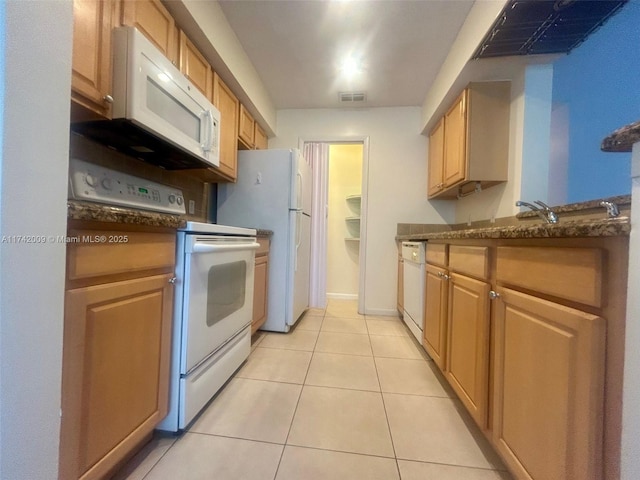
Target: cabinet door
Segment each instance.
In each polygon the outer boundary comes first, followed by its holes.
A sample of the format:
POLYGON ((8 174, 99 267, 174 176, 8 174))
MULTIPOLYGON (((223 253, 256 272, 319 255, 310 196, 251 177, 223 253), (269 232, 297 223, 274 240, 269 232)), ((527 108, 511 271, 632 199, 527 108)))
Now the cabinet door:
POLYGON ((262 326, 266 320, 267 310, 268 267, 268 255, 260 256, 255 258, 254 286, 253 311, 251 330, 252 334, 262 326))
POLYGON ((237 177, 237 150, 239 101, 218 75, 214 73, 213 98, 213 102, 220 112, 221 116, 220 131, 220 159, 219 172, 233 182, 237 177))
POLYGON ((104 117, 111 118, 111 104, 109 100, 111 85, 111 33, 113 9, 113 4, 111 0, 100 1, 90 0, 73 0, 73 21, 74 29, 73 34, 71 96, 73 101, 104 117))
POLYGON ((65 303, 60 471, 60 478, 102 478, 154 429, 155 425, 167 414, 173 288, 169 281, 171 274, 166 274, 67 290, 65 303))
POLYGON ((244 145, 249 149, 254 149, 254 120, 250 113, 248 112, 242 104, 240 104, 239 123, 239 138, 244 145))
POLYGON ((493 430, 494 442, 503 457, 518 478, 538 479, 594 480, 602 478, 602 449, 605 329, 603 318, 507 289, 499 290, 501 298, 496 304, 493 430))
POLYGON ((458 98, 454 104, 444 116, 444 149, 443 178, 444 188, 450 187, 458 183, 466 178, 467 162, 466 148, 467 138, 467 91, 465 90, 458 98))
POLYGON ((255 149, 268 149, 268 139, 266 134, 257 122, 255 122, 254 133, 255 149))
POLYGON ((160 0, 122 0, 122 24, 135 27, 141 32, 170 60, 175 64, 177 63, 178 42, 178 34, 173 17, 162 4, 160 0))
POLYGON ((489 360, 489 333, 490 329, 489 306, 489 284, 464 276, 452 273, 449 280, 448 301, 448 331, 446 377, 464 405, 481 428, 487 428, 488 404, 489 360))
POLYGON ((212 78, 212 70, 208 62, 183 31, 179 31, 179 69, 211 102, 212 98, 212 89, 213 85, 212 78))
POLYGON ((441 119, 429 136, 428 165, 428 185, 427 192, 429 197, 436 195, 443 187, 444 138, 444 119, 441 119))
POLYGON ((430 356, 443 372, 445 369, 447 329, 447 293, 448 285, 447 281, 448 277, 443 269, 426 264, 425 301, 425 319, 423 345, 430 356))

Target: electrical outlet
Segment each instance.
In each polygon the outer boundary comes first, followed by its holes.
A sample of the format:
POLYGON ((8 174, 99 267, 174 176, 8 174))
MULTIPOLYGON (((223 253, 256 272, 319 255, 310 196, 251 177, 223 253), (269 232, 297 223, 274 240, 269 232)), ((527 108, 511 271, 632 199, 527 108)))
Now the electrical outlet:
POLYGON ((188 212, 190 215, 194 215, 195 213, 195 201, 193 200, 189 200, 188 205, 188 212))
POLYGON ((261 172, 258 172, 256 176, 256 184, 261 184, 262 182, 262 176, 261 172))

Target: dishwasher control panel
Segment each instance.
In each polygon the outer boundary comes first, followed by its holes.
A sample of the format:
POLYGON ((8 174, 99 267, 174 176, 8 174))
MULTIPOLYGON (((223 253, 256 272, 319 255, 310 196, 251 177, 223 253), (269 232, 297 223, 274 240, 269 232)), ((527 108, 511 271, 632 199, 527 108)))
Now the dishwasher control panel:
POLYGON ((425 242, 402 242, 402 257, 405 261, 409 261, 414 263, 423 264, 425 263, 425 242))
POLYGON ((186 211, 184 198, 181 190, 86 162, 82 160, 71 158, 69 168, 69 187, 68 198, 126 207, 180 215, 184 215, 186 211))

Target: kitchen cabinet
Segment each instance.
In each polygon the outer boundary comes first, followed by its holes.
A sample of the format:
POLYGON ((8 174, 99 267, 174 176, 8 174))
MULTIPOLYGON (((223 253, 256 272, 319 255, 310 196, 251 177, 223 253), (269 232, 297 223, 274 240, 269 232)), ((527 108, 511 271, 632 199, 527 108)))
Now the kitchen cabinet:
POLYGON ((424 348, 443 372, 445 378, 516 478, 534 480, 553 478, 600 480, 619 477, 622 383, 628 242, 626 237, 588 238, 469 240, 435 240, 427 242, 424 348))
POLYGON ((428 198, 454 198, 507 181, 508 167, 510 95, 510 82, 487 82, 471 84, 463 91, 429 135, 428 186, 428 198))
POLYGON ((447 321, 446 363, 445 376, 471 415, 481 428, 487 429, 488 403, 490 317, 489 298, 490 285, 486 279, 488 275, 488 248, 479 246, 453 246, 449 247, 449 267, 447 321))
POLYGON ((246 149, 254 149, 255 141, 254 135, 255 131, 254 124, 255 122, 252 116, 246 109, 244 105, 240 104, 239 113, 239 126, 238 137, 241 148, 246 149))
POLYGON ((115 18, 117 5, 115 1, 109 0, 97 2, 93 0, 73 0, 73 36, 71 90, 71 121, 77 121, 101 118, 111 118, 111 31, 115 18))
POLYGON ((260 245, 256 252, 255 261, 254 286, 253 309, 251 328, 251 334, 255 333, 265 322, 267 318, 268 308, 268 283, 269 261, 269 253, 270 241, 269 237, 258 237, 257 241, 260 245))
POLYGON ((436 126, 429 135, 428 160, 428 179, 427 192, 429 197, 436 195, 443 187, 444 140, 444 119, 440 119, 436 126))
POLYGON ((447 311, 448 297, 448 283, 449 277, 447 267, 448 245, 435 243, 427 242, 425 254, 426 258, 425 278, 425 320, 422 343, 424 348, 437 366, 444 372, 446 367, 446 348, 448 325, 447 311))
POLYGON ((494 444, 517 478, 594 480, 602 478, 602 421, 605 359, 605 322, 598 316, 564 306, 509 289, 497 289, 501 299, 496 303, 494 390, 495 399, 493 428, 494 444))
POLYGON ((213 100, 212 89, 213 91, 213 73, 211 67, 206 59, 181 29, 179 32, 179 67, 181 72, 211 101, 213 100))
POLYGON ((64 328, 62 386, 62 412, 60 442, 60 479, 104 479, 149 438, 155 427, 167 413, 173 294, 173 273, 175 253, 175 231, 105 230, 77 223, 68 232, 69 237, 79 240, 68 244, 64 328))
POLYGON ((599 309, 603 304, 602 279, 605 255, 600 248, 581 248, 497 247, 496 280, 506 286, 495 289, 499 296, 495 304, 495 347, 493 428, 494 444, 517 477, 538 479, 557 478, 594 480, 602 478, 603 416, 605 372, 606 325, 599 309))
POLYGON ((240 104, 237 98, 217 74, 214 74, 213 94, 214 98, 213 104, 217 107, 221 114, 220 139, 220 162, 219 171, 227 180, 234 181, 237 177, 237 159, 238 117, 240 104))
POLYGON ((122 25, 132 26, 137 28, 141 32, 170 60, 176 65, 178 61, 178 31, 174 19, 164 6, 160 0, 122 0, 122 16, 121 21, 122 25))
POLYGON ((268 149, 268 138, 266 134, 259 124, 256 121, 254 124, 254 133, 255 149, 268 149))

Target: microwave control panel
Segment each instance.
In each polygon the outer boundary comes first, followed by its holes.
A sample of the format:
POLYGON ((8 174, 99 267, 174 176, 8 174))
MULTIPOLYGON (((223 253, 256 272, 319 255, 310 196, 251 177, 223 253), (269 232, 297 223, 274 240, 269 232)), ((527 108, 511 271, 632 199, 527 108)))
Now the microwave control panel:
POLYGON ((69 199, 88 201, 117 206, 181 215, 185 214, 185 201, 181 190, 93 164, 71 157, 69 169, 69 199))

